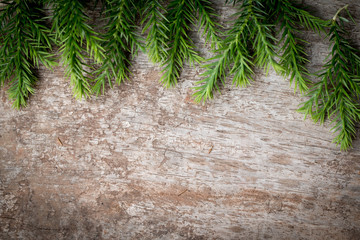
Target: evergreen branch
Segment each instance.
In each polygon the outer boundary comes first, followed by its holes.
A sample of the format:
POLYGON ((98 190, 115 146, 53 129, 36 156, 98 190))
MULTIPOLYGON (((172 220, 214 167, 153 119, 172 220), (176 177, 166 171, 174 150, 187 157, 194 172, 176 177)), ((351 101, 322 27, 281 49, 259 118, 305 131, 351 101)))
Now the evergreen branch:
POLYGON ((359 102, 360 90, 360 78, 359 73, 355 67, 360 65, 360 52, 351 46, 350 42, 344 37, 345 32, 341 27, 347 19, 340 17, 338 21, 336 16, 332 21, 329 34, 330 40, 333 44, 332 50, 322 72, 319 76, 321 79, 319 83, 315 84, 307 96, 311 97, 303 103, 299 111, 305 113, 305 117, 309 114, 315 122, 323 123, 327 117, 331 119, 333 126, 332 130, 338 134, 333 141, 340 146, 341 150, 348 150, 352 145, 352 140, 356 135, 355 123, 360 121, 360 106, 359 102))
POLYGON ((116 1, 112 0, 108 0, 106 7, 106 13, 108 21, 105 27, 106 32, 103 37, 104 41, 103 47, 106 52, 103 64, 94 72, 95 78, 95 83, 92 89, 92 91, 98 95, 105 90, 105 85, 107 81, 110 87, 112 87, 111 79, 115 78, 116 83, 119 84, 126 79, 127 79, 130 72, 128 66, 130 65, 129 54, 136 54, 138 47, 140 46, 139 37, 136 33, 135 19, 136 20, 135 6, 133 0, 116 1))
POLYGON ((205 37, 205 43, 206 45, 209 41, 210 43, 211 49, 216 50, 214 49, 221 48, 222 39, 220 38, 221 34, 219 30, 222 26, 214 20, 219 16, 215 13, 215 9, 212 7, 213 3, 209 0, 194 0, 195 3, 194 3, 199 15, 199 21, 200 25, 199 28, 204 30, 202 36, 205 37))
POLYGON ((55 65, 53 54, 48 53, 51 49, 51 35, 48 37, 50 30, 45 26, 44 21, 43 13, 36 1, 26 0, 28 1, 2 1, 0 13, 1 24, 0 33, 0 39, 1 43, 0 52, 0 87, 10 78, 9 98, 14 99, 13 107, 18 108, 22 106, 26 107, 26 101, 30 94, 34 94, 34 86, 36 78, 33 72, 34 66, 39 67, 40 63, 49 68, 55 65))
POLYGON ((160 80, 164 86, 168 88, 176 84, 185 61, 187 61, 191 64, 198 63, 202 61, 202 59, 195 50, 195 46, 193 42, 186 32, 190 30, 190 25, 193 25, 195 20, 194 12, 194 8, 193 1, 187 0, 174 0, 169 3, 167 18, 170 24, 168 33, 169 37, 168 50, 168 56, 166 60, 163 64, 163 75, 160 80))
POLYGON ((329 21, 323 20, 313 15, 308 11, 301 6, 297 4, 293 1, 287 0, 267 0, 267 3, 270 9, 272 9, 271 18, 277 19, 277 22, 284 19, 280 19, 284 13, 294 22, 297 24, 296 27, 303 26, 307 29, 315 32, 322 33, 320 32, 326 33, 326 28, 329 27, 329 21))
POLYGON ((90 93, 89 77, 83 73, 87 73, 84 67, 89 67, 89 65, 85 63, 85 59, 89 57, 93 59, 98 63, 102 63, 104 57, 104 50, 100 43, 101 40, 91 26, 86 23, 89 19, 85 12, 85 7, 81 1, 73 0, 52 0, 54 5, 53 22, 53 30, 57 39, 60 41, 60 51, 62 54, 62 60, 66 67, 65 73, 67 77, 70 77, 70 81, 73 88, 74 95, 77 99, 86 98, 90 93))
POLYGON ((225 35, 229 36, 223 41, 222 48, 216 51, 216 56, 206 61, 212 62, 203 66, 206 70, 203 75, 204 79, 196 83, 196 85, 201 85, 194 88, 196 92, 194 93, 195 101, 198 102, 213 98, 213 94, 214 90, 221 91, 218 85, 219 79, 224 86, 229 64, 234 63, 234 64, 229 74, 234 74, 233 83, 237 86, 246 86, 252 78, 253 71, 252 70, 251 56, 247 49, 247 44, 250 40, 249 26, 251 18, 251 1, 244 1, 242 5, 239 8, 237 13, 238 17, 234 23, 232 29, 225 35))
POLYGON ((228 62, 231 54, 229 53, 233 50, 234 46, 232 45, 225 50, 222 50, 221 53, 212 58, 206 61, 213 61, 211 63, 201 66, 207 70, 200 76, 206 77, 195 84, 200 86, 193 87, 196 92, 194 93, 195 101, 198 102, 205 101, 209 99, 213 98, 213 92, 216 90, 220 92, 220 89, 218 85, 219 78, 223 85, 225 85, 226 71, 228 62))
POLYGON ((16 55, 14 60, 16 68, 14 77, 10 83, 9 94, 9 98, 14 100, 13 107, 17 109, 21 107, 26 107, 26 102, 30 94, 34 94, 34 90, 33 86, 37 80, 35 76, 32 71, 32 67, 33 67, 26 57, 24 57, 21 51, 17 51, 16 55))
POLYGON ((166 12, 165 8, 162 5, 158 0, 147 0, 146 7, 144 11, 145 12, 145 16, 142 22, 142 24, 146 23, 143 29, 143 33, 149 30, 146 40, 146 47, 150 60, 154 63, 159 63, 163 61, 167 58, 167 44, 168 38, 167 33, 169 30, 167 27, 168 21, 162 12, 166 12))
POLYGON ((268 23, 268 19, 267 6, 264 6, 265 1, 257 0, 251 1, 250 9, 252 17, 252 24, 250 25, 252 29, 252 35, 254 35, 254 42, 253 47, 256 55, 255 61, 256 65, 264 69, 267 74, 272 66, 276 72, 283 72, 283 67, 274 59, 278 56, 275 50, 276 48, 274 44, 277 40, 273 35, 274 30, 273 29, 274 25, 268 23))
POLYGON ((305 51, 304 44, 306 41, 296 36, 299 31, 297 27, 302 25, 294 15, 293 10, 293 4, 287 0, 279 0, 276 4, 274 14, 276 18, 280 23, 280 32, 282 32, 282 36, 280 42, 284 43, 280 51, 282 54, 280 58, 280 64, 283 68, 283 75, 290 78, 290 84, 294 83, 294 93, 298 88, 301 93, 308 91, 308 86, 310 83, 309 77, 310 73, 304 65, 309 62, 307 55, 305 51))
POLYGON ((297 17, 301 24, 301 25, 306 27, 306 28, 319 33, 320 34, 321 32, 326 33, 326 32, 325 28, 329 26, 329 21, 326 21, 316 17, 307 11, 295 6, 296 5, 291 5, 290 12, 291 10, 296 17, 297 17))
POLYGON ((234 7, 238 2, 241 2, 241 0, 226 0, 225 3, 226 4, 230 3, 228 4, 232 3, 234 7))
POLYGON ((276 40, 272 34, 272 25, 267 24, 267 14, 263 9, 262 1, 250 0, 244 0, 237 13, 238 17, 223 44, 224 48, 218 51, 218 56, 214 59, 219 59, 217 63, 206 65, 207 70, 204 74, 206 78, 196 83, 204 85, 195 87, 195 101, 199 102, 213 97, 213 90, 219 90, 218 81, 219 77, 223 85, 225 82, 226 70, 226 64, 234 64, 229 74, 234 74, 233 83, 237 86, 246 87, 252 79, 253 71, 252 59, 247 44, 253 40, 253 47, 255 51, 255 60, 257 65, 263 68, 268 72, 271 65, 277 72, 282 71, 282 67, 274 60, 277 56, 274 43, 276 40))

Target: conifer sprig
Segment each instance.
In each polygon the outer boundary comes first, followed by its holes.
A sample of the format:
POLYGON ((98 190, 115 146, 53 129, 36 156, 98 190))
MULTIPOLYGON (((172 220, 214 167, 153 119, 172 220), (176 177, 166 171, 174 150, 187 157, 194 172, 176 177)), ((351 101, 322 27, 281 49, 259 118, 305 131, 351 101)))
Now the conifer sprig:
POLYGON ((147 0, 145 4, 146 8, 144 9, 145 15, 141 24, 145 24, 143 28, 143 33, 148 31, 146 42, 146 47, 149 57, 150 61, 154 63, 159 63, 164 61, 167 57, 167 48, 168 48, 167 44, 168 38, 167 34, 169 30, 167 26, 168 22, 164 14, 166 14, 166 9, 163 7, 161 2, 157 0, 147 0))
POLYGON ((51 51, 51 38, 50 31, 44 23, 44 14, 39 4, 35 1, 27 0, 21 1, 2 1, 0 13, 1 26, 0 31, 0 40, 1 44, 0 51, 0 87, 9 80, 10 84, 9 93, 9 97, 14 100, 13 107, 16 108, 25 107, 29 95, 34 93, 34 85, 37 79, 34 72, 36 66, 38 69, 40 63, 49 68, 55 65, 54 59, 53 55, 48 52, 51 51))
POLYGON ((54 8, 53 17, 53 27, 52 29, 55 33, 56 38, 59 42, 60 47, 60 51, 62 54, 62 61, 66 68, 65 73, 67 77, 70 77, 70 81, 73 88, 74 96, 78 99, 87 98, 91 93, 89 73, 88 69, 92 66, 86 63, 88 57, 93 59, 97 63, 101 63, 104 58, 104 51, 100 43, 101 41, 98 35, 87 22, 89 19, 85 12, 85 8, 84 1, 72 0, 51 0, 54 8))
POLYGON ((222 42, 220 29, 223 27, 215 20, 219 17, 216 13, 214 8, 213 7, 214 4, 209 0, 194 0, 194 4, 198 13, 199 17, 199 28, 204 30, 202 36, 205 37, 205 44, 210 43, 210 46, 212 50, 214 50, 221 47, 222 42))
POLYGON ((168 46, 168 56, 163 65, 163 75, 160 80, 166 88, 176 85, 178 79, 183 66, 185 62, 189 62, 191 64, 198 63, 203 60, 195 50, 195 46, 191 38, 189 37, 188 32, 191 28, 191 25, 194 25, 195 21, 194 8, 195 10, 194 2, 191 0, 172 0, 168 6, 168 11, 167 18, 169 22, 169 30, 167 33, 169 37, 168 46))
POLYGON ((203 66, 206 70, 203 75, 205 78, 197 83, 199 86, 194 87, 196 91, 194 95, 196 102, 207 101, 205 100, 213 98, 214 91, 220 91, 219 84, 219 79, 224 86, 225 84, 225 80, 231 63, 235 63, 234 64, 230 71, 232 75, 234 73, 233 83, 239 86, 246 86, 252 78, 253 71, 252 70, 253 65, 251 61, 252 56, 250 54, 248 49, 249 45, 248 39, 250 38, 250 34, 251 6, 251 1, 244 1, 242 5, 239 7, 238 16, 231 29, 225 34, 228 36, 224 41, 221 49, 217 50, 215 57, 208 59, 210 63, 203 66))
MULTIPOLYGON (((244 0, 238 9, 236 14, 237 18, 223 43, 223 48, 216 52, 217 55, 208 61, 217 61, 203 66, 207 69, 204 75, 204 79, 195 84, 199 85, 195 87, 195 101, 200 102, 213 97, 214 90, 219 90, 218 81, 220 80, 224 86, 227 74, 234 74, 233 83, 243 87, 249 84, 252 79, 253 71, 252 59, 255 57, 255 64, 268 72, 270 67, 273 67, 277 72, 281 72, 283 69, 274 58, 278 57, 275 45, 276 40, 273 34, 273 26, 267 22, 268 16, 266 11, 266 7, 261 0, 244 0), (234 64, 229 73, 228 72, 228 65, 234 64), (252 57, 251 50, 255 53, 252 57)), ((237 2, 233 1, 234 5, 237 2)))
POLYGON ((136 14, 134 2, 131 0, 116 1, 118 0, 108 0, 105 4, 105 14, 108 21, 105 27, 106 32, 103 36, 103 48, 106 52, 102 65, 94 72, 95 78, 95 83, 92 89, 92 91, 98 95, 105 90, 105 85, 107 81, 110 87, 112 87, 112 78, 118 84, 127 79, 130 73, 129 69, 130 61, 129 56, 136 54, 137 50, 140 45, 139 37, 136 32, 136 27, 135 23, 136 19, 136 14))
POLYGON ((282 3, 286 5, 289 15, 292 15, 296 21, 300 22, 300 26, 304 26, 306 29, 311 30, 320 34, 322 33, 326 33, 326 29, 329 25, 329 21, 324 20, 313 15, 308 11, 293 3, 288 0, 280 0, 282 3))
MULTIPOLYGON (((283 68, 283 76, 290 79, 290 84, 294 83, 294 93, 298 89, 301 93, 305 93, 308 89, 308 85, 310 84, 309 76, 310 74, 305 65, 308 61, 304 46, 307 42, 296 35, 300 32, 299 26, 302 26, 302 21, 299 12, 304 13, 308 16, 307 12, 297 8, 293 4, 293 3, 287 0, 276 0, 273 5, 274 9, 273 16, 276 22, 279 22, 280 26, 280 32, 282 32, 281 38, 279 42, 281 42, 282 46, 279 51, 281 55, 280 60, 280 64, 283 68)), ((322 20, 312 17, 311 20, 311 26, 315 26, 318 28, 324 29, 322 24, 318 23, 322 20)))
POLYGON ((308 94, 309 99, 303 103, 299 111, 304 113, 305 117, 309 114, 315 122, 324 123, 326 118, 330 118, 333 125, 332 129, 337 135, 334 140, 335 143, 340 145, 341 150, 348 150, 352 145, 352 141, 356 134, 355 124, 360 121, 360 107, 359 103, 360 91, 360 74, 358 66, 360 65, 360 52, 352 46, 346 37, 347 33, 344 29, 344 24, 349 21, 342 17, 338 17, 339 11, 331 22, 331 28, 328 36, 333 46, 323 70, 319 75, 320 81, 314 85, 308 94))
POLYGON ((257 0, 252 0, 250 6, 249 10, 251 11, 252 19, 252 24, 250 25, 252 28, 252 35, 256 37, 254 37, 254 43, 253 47, 255 52, 255 61, 256 65, 264 69, 267 74, 272 66, 275 71, 279 73, 283 71, 282 66, 274 59, 279 57, 276 51, 276 45, 277 40, 274 36, 274 23, 268 22, 269 14, 269 6, 267 6, 265 1, 257 0))

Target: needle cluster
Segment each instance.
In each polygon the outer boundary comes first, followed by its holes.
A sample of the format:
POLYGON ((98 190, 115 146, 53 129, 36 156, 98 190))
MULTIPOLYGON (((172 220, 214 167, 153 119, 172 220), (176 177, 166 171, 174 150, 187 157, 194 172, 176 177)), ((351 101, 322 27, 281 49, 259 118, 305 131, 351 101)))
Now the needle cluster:
POLYGON ((227 75, 233 75, 233 85, 244 87, 248 85, 253 79, 254 67, 263 68, 267 74, 271 67, 277 72, 290 79, 290 83, 295 82, 294 90, 298 90, 302 93, 306 92, 310 82, 308 77, 309 73, 305 66, 308 61, 304 45, 307 43, 297 35, 302 30, 298 26, 304 26, 309 29, 319 32, 323 31, 327 23, 295 5, 292 1, 286 0, 248 0, 240 1, 235 0, 227 2, 236 5, 241 2, 237 8, 236 18, 221 45, 223 46, 215 52, 215 56, 207 61, 210 63, 203 65, 206 70, 203 76, 205 78, 198 82, 195 88, 195 101, 200 102, 212 98, 215 91, 220 91, 219 83, 225 85, 227 75), (281 34, 280 39, 275 33, 275 26, 279 26, 281 34))
POLYGON ((163 69, 160 81, 166 88, 175 86, 185 65, 203 63, 204 72, 201 80, 196 83, 194 97, 196 102, 204 102, 211 98, 225 86, 227 77, 232 76, 232 84, 238 87, 247 87, 254 79, 255 68, 263 69, 266 74, 272 69, 289 80, 296 90, 309 97, 298 110, 317 122, 324 123, 325 119, 330 118, 333 125, 333 130, 337 135, 333 142, 340 144, 342 151, 350 148, 356 135, 355 123, 360 122, 360 52, 352 46, 346 31, 347 19, 339 15, 341 9, 331 21, 325 21, 316 17, 291 0, 229 0, 225 1, 236 7, 236 12, 227 31, 222 32, 212 0, 155 0, 94 0, 96 4, 100 1, 105 12, 101 15, 104 25, 99 34, 89 23, 88 11, 89 1, 81 0, 0 0, 0 87, 9 82, 9 97, 14 100, 14 108, 26 107, 26 101, 35 90, 36 70, 41 65, 50 68, 56 64, 52 53, 52 44, 58 44, 66 75, 70 80, 74 95, 78 99, 86 98, 92 94, 98 95, 104 92, 107 86, 113 87, 113 81, 119 84, 130 77, 131 58, 139 49, 146 51, 151 62, 160 64, 163 69), (320 80, 315 83, 309 80, 312 75, 306 67, 309 62, 306 50, 307 42, 301 37, 304 30, 311 30, 320 34, 325 33, 332 44, 332 49, 322 70, 317 76, 320 80), (192 30, 200 31, 206 45, 215 55, 205 62, 197 50, 191 35, 192 30), (49 9, 52 14, 52 29, 47 28, 42 3, 49 3, 49 9), (142 30, 138 29, 137 24, 143 25, 142 30), (143 40, 140 34, 146 35, 143 40))
POLYGON ((328 35, 329 39, 332 44, 332 49, 322 70, 317 76, 321 79, 311 89, 307 95, 309 99, 303 103, 299 111, 304 113, 305 117, 309 115, 314 121, 323 124, 326 118, 330 118, 333 126, 332 131, 337 134, 334 140, 335 143, 340 145, 341 150, 348 150, 352 145, 352 140, 356 135, 356 131, 355 127, 356 123, 360 121, 360 107, 359 103, 360 91, 360 51, 354 48, 351 44, 347 37, 346 27, 344 25, 349 22, 347 19, 337 14, 331 22, 331 27, 328 35))
POLYGON ((297 6, 292 1, 286 0, 271 0, 271 3, 273 10, 271 17, 276 25, 278 25, 281 35, 279 42, 282 46, 279 50, 280 54, 281 54, 279 63, 283 68, 282 75, 290 80, 290 84, 294 83, 294 93, 297 89, 301 93, 306 93, 308 87, 311 83, 309 79, 310 74, 305 65, 309 62, 305 48, 307 42, 299 36, 302 30, 299 26, 305 26, 305 28, 318 32, 318 33, 325 32, 326 21, 322 20, 311 15, 311 14, 297 6))
POLYGON ((169 23, 167 19, 164 14, 166 14, 166 10, 161 1, 157 0, 146 0, 145 5, 146 6, 144 10, 145 15, 142 21, 143 27, 142 33, 148 32, 146 39, 146 48, 150 61, 154 63, 160 63, 164 61, 168 56, 167 51, 168 46, 167 43, 169 38, 167 34, 169 31, 168 27, 167 27, 169 23))
MULTIPOLYGON (((220 91, 219 81, 225 86, 226 75, 234 75, 233 80, 233 84, 243 87, 247 86, 253 78, 253 69, 254 65, 261 67, 268 71, 271 65, 277 71, 283 71, 281 65, 277 63, 275 59, 278 55, 274 46, 275 39, 273 35, 273 26, 268 23, 266 9, 261 1, 253 0, 244 0, 238 8, 236 15, 236 19, 233 23, 232 28, 226 32, 227 37, 223 40, 222 47, 216 51, 216 55, 212 58, 207 60, 211 63, 203 65, 206 70, 203 75, 204 79, 198 82, 195 88, 196 91, 194 95, 197 102, 205 101, 213 96, 214 91, 220 91)), ((234 5, 237 2, 233 1, 234 5)))
POLYGON ((175 85, 185 62, 192 64, 196 62, 199 63, 202 59, 195 50, 195 46, 188 33, 191 28, 191 25, 195 25, 195 10, 194 1, 186 0, 173 0, 169 3, 167 17, 169 24, 167 34, 169 36, 168 43, 167 59, 163 62, 163 75, 160 80, 164 86, 168 88, 175 85))
POLYGON ((17 109, 22 106, 26 106, 26 102, 30 94, 35 93, 34 86, 37 79, 35 72, 40 63, 49 68, 55 65, 53 56, 50 52, 51 48, 52 37, 49 29, 45 26, 44 14, 38 1, 27 0, 17 1, 2 1, 0 8, 0 22, 1 20, 0 30, 0 87, 8 81, 10 85, 9 92, 9 97, 14 100, 13 105, 17 109))
POLYGON ((107 21, 105 28, 105 32, 102 36, 102 47, 105 52, 103 60, 101 65, 98 69, 94 71, 95 79, 95 83, 92 90, 96 95, 98 95, 105 90, 106 83, 108 83, 111 88, 112 86, 112 80, 115 79, 115 83, 119 84, 126 79, 127 79, 130 73, 129 69, 130 63, 130 55, 134 55, 140 45, 139 37, 136 32, 137 28, 135 24, 137 13, 133 0, 125 0, 121 1, 115 0, 107 0, 103 2, 105 9, 105 14, 107 21))
POLYGON ((92 65, 88 63, 88 59, 92 59, 97 63, 102 63, 104 60, 104 50, 101 44, 101 40, 98 33, 94 31, 92 27, 88 24, 89 18, 85 12, 85 1, 80 0, 50 0, 53 8, 53 17, 52 19, 53 25, 52 29, 54 33, 60 49, 62 61, 65 66, 65 73, 67 77, 70 77, 70 82, 73 88, 74 96, 78 99, 89 97, 91 92, 90 79, 92 65))
POLYGON ((166 17, 168 24, 168 30, 166 34, 168 37, 166 46, 168 47, 165 59, 162 64, 163 68, 163 75, 160 80, 166 88, 176 85, 182 69, 185 63, 189 63, 191 65, 202 62, 203 59, 196 50, 195 44, 189 35, 190 30, 196 25, 198 15, 198 29, 203 31, 202 35, 205 39, 205 44, 209 42, 212 49, 221 46, 221 35, 219 31, 220 25, 216 21, 217 16, 213 7, 213 3, 209 0, 197 0, 193 1, 187 0, 173 0, 168 4, 166 17))

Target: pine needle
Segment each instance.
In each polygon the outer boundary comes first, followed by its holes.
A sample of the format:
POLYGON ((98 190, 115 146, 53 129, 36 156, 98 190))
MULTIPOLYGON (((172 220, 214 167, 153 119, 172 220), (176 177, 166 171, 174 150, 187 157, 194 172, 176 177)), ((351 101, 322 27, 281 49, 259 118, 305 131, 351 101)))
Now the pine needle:
POLYGON ((236 86, 247 86, 252 78, 253 71, 252 69, 253 65, 251 61, 251 57, 248 46, 250 35, 249 26, 251 19, 251 4, 249 1, 245 1, 239 8, 238 13, 238 17, 231 29, 226 34, 228 37, 222 43, 222 48, 215 52, 216 56, 206 61, 211 62, 202 66, 207 70, 203 73, 204 79, 195 84, 199 85, 194 88, 196 92, 194 93, 195 101, 198 102, 205 101, 212 98, 215 90, 220 92, 220 88, 218 84, 219 80, 225 86, 225 80, 229 70, 234 75, 233 82, 236 86), (235 65, 230 69, 229 67, 232 63, 235 65))

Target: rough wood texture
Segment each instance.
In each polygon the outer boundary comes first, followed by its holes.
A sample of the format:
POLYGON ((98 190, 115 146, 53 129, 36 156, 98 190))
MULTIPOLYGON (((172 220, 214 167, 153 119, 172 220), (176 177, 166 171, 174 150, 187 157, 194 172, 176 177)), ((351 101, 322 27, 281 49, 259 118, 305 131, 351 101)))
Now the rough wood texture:
MULTIPOLYGON (((85 102, 75 101, 61 68, 52 73, 43 71, 35 96, 31 98, 28 108, 19 111, 13 110, 4 90, 0 91, 1 102, 0 107, 0 239, 360 239, 360 140, 354 141, 354 149, 343 153, 333 144, 329 126, 322 127, 315 125, 309 120, 303 121, 303 116, 295 112, 301 100, 283 79, 273 73, 266 77, 259 73, 251 87, 246 89, 226 88, 221 96, 203 106, 192 103, 191 88, 202 70, 185 69, 178 88, 165 91, 159 84, 159 69, 150 65, 143 54, 134 61, 134 75, 131 81, 108 91, 105 96, 85 102)), ((358 23, 360 18, 360 4, 356 1, 315 0, 306 2, 324 18, 331 18, 339 7, 349 3, 358 23)), ((317 70, 327 52, 327 43, 309 32, 312 68, 317 70)), ((218 6, 225 19, 232 9, 218 6)), ((353 30, 355 39, 359 39, 359 28, 353 30)))

